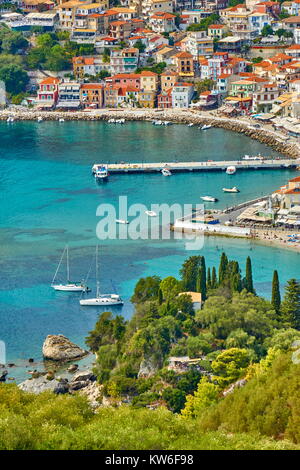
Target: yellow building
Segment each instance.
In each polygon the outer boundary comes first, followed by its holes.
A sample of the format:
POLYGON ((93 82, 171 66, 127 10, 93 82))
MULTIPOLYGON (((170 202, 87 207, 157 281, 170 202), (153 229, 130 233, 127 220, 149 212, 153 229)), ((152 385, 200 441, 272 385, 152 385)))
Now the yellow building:
POLYGON ((191 54, 187 52, 181 52, 175 55, 175 63, 178 74, 182 77, 189 77, 193 78, 194 76, 194 71, 193 58, 192 54, 191 54))
POLYGON ((140 75, 141 75, 140 87, 143 92, 156 92, 158 88, 158 74, 155 73, 150 71, 142 71, 140 75))
POLYGON ((165 72, 161 74, 161 88, 162 92, 165 92, 175 85, 176 82, 178 82, 178 78, 179 76, 177 72, 169 71, 170 72, 165 72))
POLYGON ((81 2, 76 0, 71 0, 69 1, 58 5, 57 9, 59 16, 59 28, 65 30, 71 30, 74 24, 76 10, 81 4, 81 2))
POLYGON ((146 108, 155 108, 156 96, 156 92, 152 92, 148 91, 147 92, 141 91, 138 94, 138 101, 141 107, 146 108))

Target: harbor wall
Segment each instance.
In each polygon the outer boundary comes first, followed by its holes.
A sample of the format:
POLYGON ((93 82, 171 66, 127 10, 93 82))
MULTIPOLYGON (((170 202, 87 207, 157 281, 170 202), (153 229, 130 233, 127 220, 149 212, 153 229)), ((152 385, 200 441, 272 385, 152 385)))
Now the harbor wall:
POLYGON ((177 219, 173 226, 173 230, 177 231, 190 232, 188 233, 195 232, 201 232, 206 234, 219 235, 223 235, 239 237, 251 237, 251 229, 247 227, 247 228, 232 226, 218 225, 214 224, 210 225, 211 224, 197 223, 191 222, 187 220, 183 220, 177 219))

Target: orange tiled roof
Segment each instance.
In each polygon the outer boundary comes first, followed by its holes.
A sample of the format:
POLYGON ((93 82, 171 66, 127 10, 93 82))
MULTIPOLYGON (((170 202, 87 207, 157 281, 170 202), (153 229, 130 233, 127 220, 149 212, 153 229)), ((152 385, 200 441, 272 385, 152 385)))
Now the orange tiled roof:
POLYGON ((92 89, 102 89, 103 87, 103 85, 98 83, 90 83, 88 84, 82 84, 81 87, 83 89, 87 89, 85 90, 92 89))
POLYGON ((191 54, 187 52, 179 52, 179 53, 175 55, 175 57, 182 58, 191 58, 193 57, 192 54, 191 54))
POLYGON ((45 79, 40 82, 40 85, 55 84, 57 84, 61 81, 58 78, 54 77, 49 77, 45 79))

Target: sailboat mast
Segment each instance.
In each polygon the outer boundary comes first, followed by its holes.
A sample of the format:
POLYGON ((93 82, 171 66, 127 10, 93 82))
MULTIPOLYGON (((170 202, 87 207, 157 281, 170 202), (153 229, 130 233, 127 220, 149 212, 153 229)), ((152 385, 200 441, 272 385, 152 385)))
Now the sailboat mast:
POLYGON ((56 270, 51 284, 53 284, 56 279, 56 277, 60 268, 64 255, 65 251, 66 251, 66 247, 65 247, 62 254, 56 270))
POLYGON ((69 282, 70 278, 69 262, 69 253, 68 244, 67 247, 67 282, 69 282))

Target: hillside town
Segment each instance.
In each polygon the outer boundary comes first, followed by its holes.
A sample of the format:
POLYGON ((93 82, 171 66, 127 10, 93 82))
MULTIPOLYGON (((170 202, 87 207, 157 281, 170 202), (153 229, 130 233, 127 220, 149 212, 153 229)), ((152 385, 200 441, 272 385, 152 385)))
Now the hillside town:
POLYGON ((202 110, 217 110, 229 116, 257 116, 265 122, 276 116, 297 121, 300 117, 300 0, 282 2, 249 0, 243 3, 231 0, 101 0, 96 3, 91 1, 17 0, 11 3, 1 2, 0 104, 3 108, 8 105, 34 107, 41 110, 90 110, 102 108, 192 108, 202 110))

